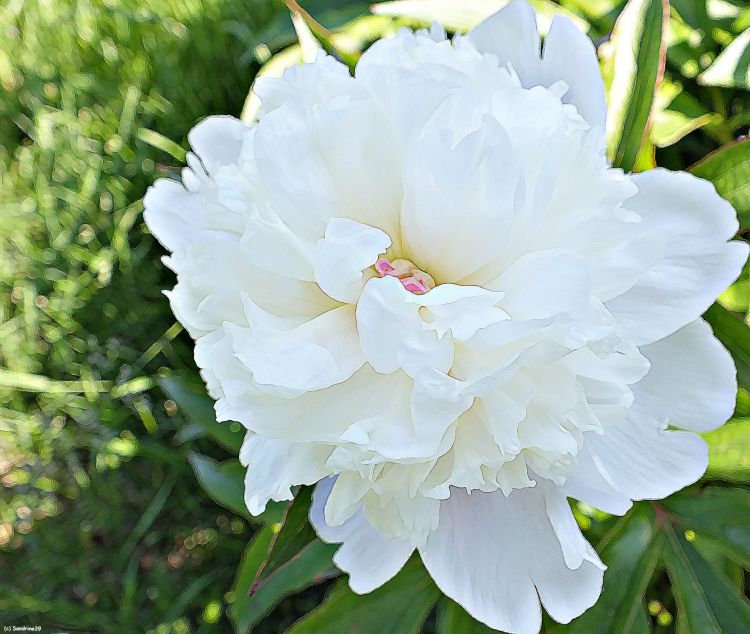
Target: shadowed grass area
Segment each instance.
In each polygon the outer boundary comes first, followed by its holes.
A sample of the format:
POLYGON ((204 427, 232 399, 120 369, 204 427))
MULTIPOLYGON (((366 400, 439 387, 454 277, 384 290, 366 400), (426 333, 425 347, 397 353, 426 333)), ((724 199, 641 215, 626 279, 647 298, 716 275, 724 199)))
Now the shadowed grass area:
POLYGON ((74 2, 12 1, 0 9, 0 374, 0 618, 3 625, 42 624, 107 632, 146 631, 165 623, 158 631, 227 630, 224 610, 237 562, 253 529, 244 521, 211 502, 199 489, 185 456, 190 443, 178 447, 172 438, 184 419, 153 384, 159 366, 192 367, 191 350, 159 290, 172 284, 157 257, 158 249, 142 223, 140 198, 156 176, 174 171, 188 131, 207 112, 238 113, 257 67, 252 50, 258 33, 281 13, 282 5, 256 0, 240 3, 217 0, 85 1, 74 2), (161 142, 173 138, 182 146, 161 142))

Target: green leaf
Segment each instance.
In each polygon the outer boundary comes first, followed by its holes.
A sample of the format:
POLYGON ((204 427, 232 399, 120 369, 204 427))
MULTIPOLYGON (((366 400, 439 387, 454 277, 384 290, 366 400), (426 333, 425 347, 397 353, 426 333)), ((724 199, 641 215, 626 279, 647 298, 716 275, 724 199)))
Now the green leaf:
MULTIPOLYGON (((699 538, 707 536, 716 540, 726 555, 739 564, 750 570, 750 490, 727 487, 709 487, 697 493, 693 492, 682 493, 669 497, 661 503, 681 529, 694 531, 699 538)), ((750 440, 750 426, 745 428, 750 440)), ((730 423, 727 427, 731 427, 736 424, 730 423)))
POLYGON ((281 599, 339 574, 331 562, 330 548, 321 542, 313 544, 303 552, 292 564, 281 569, 260 588, 251 593, 258 571, 266 560, 268 551, 277 534, 278 527, 266 526, 256 536, 246 550, 241 561, 232 591, 233 601, 228 611, 229 616, 234 624, 237 634, 246 634, 276 606, 281 599))
POLYGON ((669 573, 673 590, 678 607, 678 632, 708 634, 750 631, 750 605, 728 578, 709 564, 687 540, 683 535, 679 535, 669 526, 665 526, 666 544, 663 550, 663 560, 669 573))
POLYGON ((647 134, 655 93, 663 74, 665 58, 664 27, 668 14, 668 3, 664 0, 630 0, 616 21, 608 48, 611 52, 611 76, 608 93, 608 117, 606 133, 608 152, 614 166, 629 171, 633 168, 641 146, 647 134))
POLYGON ((593 632, 607 632, 638 633, 643 632, 644 594, 655 569, 661 544, 661 536, 656 534, 653 510, 646 504, 640 504, 617 523, 610 533, 605 537, 597 550, 608 569, 605 574, 602 595, 593 607, 572 622, 568 630, 572 634, 589 634, 593 632))
MULTIPOLYGON (((308 517, 311 504, 313 487, 302 487, 298 492, 293 500, 287 507, 281 522, 281 526, 271 543, 266 558, 258 568, 254 585, 256 589, 260 587, 283 567, 292 561, 299 558, 305 549, 320 541, 310 523, 308 517)), ((320 549, 328 551, 329 561, 339 545, 335 544, 323 544, 320 549)))
MULTIPOLYGON (((304 25, 309 33, 316 39, 325 52, 347 65, 352 73, 361 54, 362 53, 349 51, 340 48, 334 41, 334 34, 319 23, 304 9, 300 6, 296 0, 284 0, 295 21, 304 25)), ((297 33, 300 33, 300 27, 296 26, 297 33)), ((305 46, 301 40, 300 45, 305 46)))
MULTIPOLYGON (((739 418, 731 421, 718 429, 703 435, 709 446, 709 463, 706 475, 709 477, 738 482, 750 482, 750 418, 739 418)), ((747 565, 750 569, 750 560, 747 565)))
POLYGON ((172 399, 191 424, 196 425, 202 429, 204 433, 216 441, 235 455, 239 453, 243 438, 241 426, 237 423, 217 423, 214 408, 214 402, 202 387, 175 374, 170 374, 159 377, 158 383, 170 399, 172 399))
POLYGON ((744 139, 726 145, 718 149, 690 168, 691 172, 697 176, 711 181, 716 187, 719 194, 733 205, 737 211, 742 228, 750 227, 750 139, 744 139))
POLYGON ((703 316, 712 327, 714 334, 729 351, 734 359, 737 370, 737 376, 740 386, 746 389, 750 389, 750 328, 739 318, 718 304, 713 304, 703 316))
POLYGON ((658 147, 667 147, 675 143, 690 133, 708 124, 723 120, 720 115, 710 112, 694 97, 689 93, 684 91, 681 85, 665 79, 659 87, 654 104, 650 140, 658 147))
POLYGON ((490 634, 497 631, 477 621, 470 615, 458 604, 444 595, 438 603, 436 625, 436 634, 490 634))
POLYGON ((395 578, 376 590, 366 595, 357 595, 348 586, 345 580, 338 582, 321 606, 312 611, 292 626, 287 634, 380 634, 384 632, 391 634, 417 634, 429 612, 438 600, 439 592, 418 558, 413 558, 395 578))
POLYGON ((220 463, 208 457, 192 452, 188 457, 200 485, 214 501, 241 516, 250 517, 244 502, 244 484, 245 470, 237 460, 230 460, 220 463))
POLYGON ((750 27, 733 41, 714 61, 705 71, 698 76, 698 83, 703 85, 746 89, 750 88, 750 27))

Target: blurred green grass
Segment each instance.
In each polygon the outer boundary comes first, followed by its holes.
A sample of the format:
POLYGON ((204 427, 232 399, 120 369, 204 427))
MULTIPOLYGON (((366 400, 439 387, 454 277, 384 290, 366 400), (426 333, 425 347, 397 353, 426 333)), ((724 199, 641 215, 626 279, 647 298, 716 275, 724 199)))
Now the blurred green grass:
POLYGON ((172 284, 156 256, 158 249, 142 223, 140 200, 154 177, 175 171, 178 160, 144 140, 174 139, 186 148, 185 134, 200 118, 211 112, 239 113, 257 65, 253 51, 261 32, 282 15, 281 4, 254 0, 239 3, 213 0, 10 1, 0 11, 0 407, 0 622, 4 625, 59 625, 104 632, 226 631, 225 594, 252 528, 199 493, 182 446, 174 446, 174 431, 184 426, 180 412, 151 386, 159 366, 192 367, 190 342, 175 324, 160 290, 172 284))

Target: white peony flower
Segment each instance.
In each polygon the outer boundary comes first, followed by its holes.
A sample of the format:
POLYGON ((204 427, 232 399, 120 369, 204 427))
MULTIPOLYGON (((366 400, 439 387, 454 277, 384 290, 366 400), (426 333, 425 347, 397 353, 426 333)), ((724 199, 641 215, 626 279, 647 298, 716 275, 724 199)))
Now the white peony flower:
POLYGON ((311 519, 322 540, 342 543, 334 559, 356 592, 367 593, 394 576, 416 548, 439 588, 493 628, 522 633, 539 631, 542 606, 563 624, 593 605, 601 590, 604 566, 578 529, 566 498, 576 498, 611 513, 624 514, 633 500, 661 498, 700 478, 707 464, 707 447, 696 433, 720 426, 733 411, 736 387, 734 363, 699 316, 737 276, 747 256, 747 245, 728 241, 738 229, 735 213, 710 184, 688 174, 657 170, 631 175, 608 166, 604 153, 605 97, 595 51, 590 40, 567 19, 555 19, 541 51, 533 10, 516 1, 465 36, 449 40, 439 27, 377 42, 360 58, 355 77, 330 56, 287 71, 282 78, 257 81, 263 109, 255 126, 227 117, 210 117, 194 129, 182 184, 161 179, 145 199, 147 224, 167 249, 179 282, 169 296, 174 312, 196 341, 195 356, 222 420, 237 420, 249 429, 240 457, 247 468, 246 501, 251 513, 261 513, 269 500, 291 500, 294 485, 317 483, 311 519))

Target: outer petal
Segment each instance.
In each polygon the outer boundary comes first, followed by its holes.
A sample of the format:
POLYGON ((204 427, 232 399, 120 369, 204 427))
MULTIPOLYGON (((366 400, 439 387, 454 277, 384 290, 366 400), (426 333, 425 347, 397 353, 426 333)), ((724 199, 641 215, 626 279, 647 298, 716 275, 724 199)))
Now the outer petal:
POLYGON ((365 269, 375 264, 379 255, 384 253, 391 244, 391 238, 381 230, 346 218, 331 218, 326 228, 325 235, 317 244, 314 269, 316 281, 322 290, 338 301, 355 304, 368 278, 364 273, 365 269))
POLYGON ((485 20, 472 30, 467 36, 480 52, 496 54, 501 65, 511 64, 519 76, 524 86, 528 87, 539 84, 540 40, 537 28, 535 12, 525 0, 515 0, 507 6, 485 20))
POLYGON ((231 116, 220 115, 207 117, 192 129, 188 136, 189 143, 200 159, 207 172, 211 174, 221 166, 236 164, 241 154, 244 142, 248 135, 249 127, 241 121, 231 116))
POLYGON ((389 580, 401 569, 415 549, 408 540, 389 539, 382 536, 368 521, 362 508, 341 525, 331 526, 326 523, 324 513, 325 506, 336 478, 328 478, 318 483, 313 496, 313 501, 310 511, 310 521, 321 539, 328 543, 343 543, 332 559, 338 567, 349 574, 349 586, 357 593, 362 594, 370 592, 389 580))
POLYGON ((561 488, 565 495, 582 501, 606 512, 616 515, 623 515, 633 506, 630 498, 619 491, 603 476, 588 448, 584 445, 578 452, 575 459, 575 469, 568 475, 564 484, 561 488))
POLYGON ((591 126, 604 131, 606 116, 606 106, 604 86, 595 49, 590 39, 570 19, 560 16, 555 16, 544 44, 543 59, 539 52, 540 41, 534 11, 525 0, 515 0, 477 26, 467 36, 481 52, 496 54, 501 65, 510 64, 517 73, 524 87, 528 88, 539 85, 549 87, 562 80, 569 87, 562 98, 563 103, 573 104, 580 114, 591 126))
POLYGON ((286 68, 281 77, 260 76, 256 78, 253 89, 260 99, 263 113, 267 113, 285 104, 312 106, 329 103, 333 99, 349 94, 355 90, 354 83, 346 66, 331 56, 319 51, 314 63, 307 63, 286 68))
POLYGON ((554 525, 548 514, 545 491, 540 487, 515 490, 507 499, 500 491, 488 494, 475 491, 469 495, 464 490, 452 489, 450 498, 442 503, 439 524, 420 551, 426 567, 443 592, 460 603, 474 617, 496 629, 521 634, 536 634, 542 624, 537 594, 552 617, 565 624, 592 605, 601 593, 603 568, 590 547, 584 546, 587 558, 573 571, 566 565, 560 539, 573 540, 576 549, 583 538, 579 533, 572 535, 561 529, 562 520, 553 513, 554 525))
POLYGON ((661 499, 698 480, 704 474, 708 460, 707 444, 697 435, 690 432, 665 430, 653 420, 636 420, 629 418, 622 425, 606 429, 603 435, 587 434, 585 442, 598 469, 606 481, 617 491, 633 500, 661 499))
POLYGON ((557 15, 553 21, 549 32, 545 40, 541 69, 543 85, 550 86, 561 79, 568 85, 568 89, 561 101, 575 105, 579 113, 590 125, 604 132, 607 112, 604 85, 595 48, 590 38, 579 29, 570 19, 557 15))
POLYGON ((237 240, 243 229, 243 219, 241 214, 222 203, 209 177, 224 166, 239 164, 243 145, 247 137, 251 136, 250 128, 233 117, 217 116, 207 118, 192 130, 189 136, 190 143, 199 156, 188 154, 188 168, 183 170, 183 184, 166 178, 160 179, 148 190, 144 199, 144 217, 150 230, 165 248, 173 252, 199 239, 220 238, 237 240))
POLYGON ((737 387, 735 366, 731 356, 713 335, 709 326, 701 318, 663 339, 640 349, 650 362, 651 368, 646 376, 633 387, 635 401, 633 408, 635 412, 651 415, 659 419, 668 420, 672 425, 699 432, 704 432, 718 427, 728 420, 734 410, 737 387))
POLYGON ((332 450, 330 446, 308 443, 295 443, 260 437, 248 431, 239 455, 242 464, 248 468, 245 480, 245 502, 251 514, 258 515, 264 511, 269 500, 282 501, 294 498, 290 487, 302 484, 312 484, 329 475, 331 471, 326 468, 325 463, 332 450))
POLYGON ((653 240, 654 235, 661 237, 661 252, 656 253, 653 262, 629 290, 607 302, 607 307, 619 321, 627 337, 637 345, 652 343, 674 332, 695 319, 707 309, 717 296, 737 278, 748 255, 748 245, 740 242, 725 242, 737 232, 738 224, 736 214, 731 205, 718 196, 712 184, 686 173, 656 169, 631 176, 638 187, 638 193, 625 204, 642 217, 643 240, 653 240))

